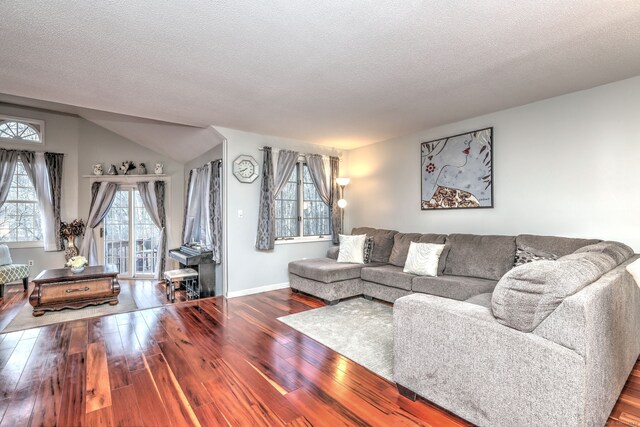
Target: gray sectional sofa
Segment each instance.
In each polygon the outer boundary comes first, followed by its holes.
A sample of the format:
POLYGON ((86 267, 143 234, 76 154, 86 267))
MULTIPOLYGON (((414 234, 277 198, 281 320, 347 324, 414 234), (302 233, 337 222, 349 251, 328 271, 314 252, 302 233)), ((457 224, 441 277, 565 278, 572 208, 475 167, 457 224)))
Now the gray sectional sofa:
POLYGON ((595 426, 604 425, 640 352, 640 289, 624 267, 638 258, 628 246, 616 242, 532 235, 507 236, 451 235, 406 233, 362 227, 353 229, 352 234, 366 234, 373 237, 374 243, 371 263, 365 265, 337 263, 337 247, 331 248, 326 258, 295 261, 288 265, 291 289, 311 294, 333 304, 342 299, 360 295, 394 303, 394 378, 401 393, 415 400, 416 394, 480 426, 595 426), (411 241, 446 244, 440 259, 438 277, 417 276, 402 272, 411 241), (538 261, 513 268, 517 248, 535 249, 555 256, 557 261, 538 261))

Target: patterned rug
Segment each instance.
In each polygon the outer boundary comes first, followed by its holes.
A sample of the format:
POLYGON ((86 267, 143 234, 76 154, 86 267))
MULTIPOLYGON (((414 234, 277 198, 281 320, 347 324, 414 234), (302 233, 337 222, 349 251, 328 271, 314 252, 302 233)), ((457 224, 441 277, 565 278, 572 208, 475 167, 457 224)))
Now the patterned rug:
POLYGON ((392 307, 361 298, 344 301, 334 306, 324 307, 278 318, 282 322, 392 382, 393 380, 393 330, 392 307))
POLYGON ((123 289, 118 297, 119 303, 114 306, 107 304, 86 307, 81 309, 66 309, 59 311, 45 312, 43 316, 36 317, 32 316, 33 308, 27 301, 23 307, 16 316, 0 333, 5 333, 44 326, 58 323, 71 321, 88 318, 136 311, 138 307, 128 289, 123 289))

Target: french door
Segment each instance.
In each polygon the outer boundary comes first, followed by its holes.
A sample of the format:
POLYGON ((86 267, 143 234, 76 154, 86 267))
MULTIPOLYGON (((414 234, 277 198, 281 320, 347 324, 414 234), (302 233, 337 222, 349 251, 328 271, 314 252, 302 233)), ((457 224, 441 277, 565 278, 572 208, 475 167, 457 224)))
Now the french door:
POLYGON ((103 230, 103 259, 105 264, 113 264, 117 266, 121 277, 151 277, 155 270, 160 230, 153 222, 145 208, 139 193, 135 187, 121 187, 117 191, 112 205, 104 219, 103 230))

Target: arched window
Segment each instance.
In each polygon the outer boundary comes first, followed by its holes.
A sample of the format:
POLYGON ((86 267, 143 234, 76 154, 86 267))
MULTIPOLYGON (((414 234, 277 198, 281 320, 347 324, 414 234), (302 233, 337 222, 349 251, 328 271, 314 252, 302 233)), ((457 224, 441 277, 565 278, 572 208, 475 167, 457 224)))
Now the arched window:
POLYGON ((44 121, 14 118, 12 117, 0 116, 0 139, 5 140, 10 140, 14 142, 23 142, 28 143, 43 144, 44 121))

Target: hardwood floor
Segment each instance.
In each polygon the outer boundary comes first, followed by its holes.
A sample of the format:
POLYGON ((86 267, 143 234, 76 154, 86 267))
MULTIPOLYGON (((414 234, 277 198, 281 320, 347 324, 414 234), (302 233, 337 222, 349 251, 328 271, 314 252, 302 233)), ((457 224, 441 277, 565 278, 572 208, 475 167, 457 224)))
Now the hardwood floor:
MULTIPOLYGON (((103 425, 155 426, 160 425, 263 425, 322 426, 347 425, 407 425, 464 426, 468 423, 422 400, 413 402, 399 395, 393 384, 276 320, 280 316, 325 305, 317 299, 281 290, 228 300, 219 297, 175 304, 129 313, 82 320, 0 335, 0 426, 42 425, 46 426, 103 425)), ((640 419, 640 367, 637 363, 612 414, 611 423, 639 424, 640 419)))

